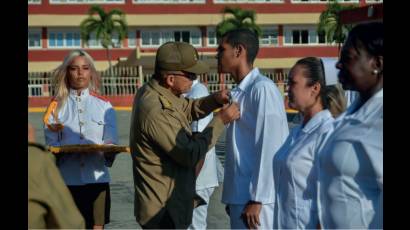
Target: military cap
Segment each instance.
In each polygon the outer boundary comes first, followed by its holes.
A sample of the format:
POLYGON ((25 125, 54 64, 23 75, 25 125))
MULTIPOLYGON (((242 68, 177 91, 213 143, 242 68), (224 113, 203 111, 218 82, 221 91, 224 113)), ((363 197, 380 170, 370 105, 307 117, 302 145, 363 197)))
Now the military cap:
POLYGON ((155 71, 183 71, 196 74, 201 74, 205 73, 209 71, 209 67, 203 62, 199 60, 198 54, 195 48, 191 45, 187 43, 183 42, 167 42, 160 46, 157 51, 155 63, 155 71))

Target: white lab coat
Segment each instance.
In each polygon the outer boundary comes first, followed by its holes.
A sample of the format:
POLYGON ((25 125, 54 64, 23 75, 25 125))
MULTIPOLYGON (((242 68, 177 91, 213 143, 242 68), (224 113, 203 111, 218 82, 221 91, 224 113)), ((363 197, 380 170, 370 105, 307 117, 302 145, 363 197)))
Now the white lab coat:
MULTIPOLYGON (((192 222, 188 229, 207 229, 207 214, 209 202, 211 196, 214 190, 218 185, 217 166, 217 160, 215 151, 215 147, 213 147, 206 154, 204 163, 200 172, 196 180, 196 193, 207 203, 194 208, 193 213, 192 222)), ((204 85, 199 82, 199 80, 195 80, 190 91, 184 96, 194 99, 204 97, 209 95, 208 89, 204 85)), ((209 115, 199 120, 191 122, 191 128, 193 132, 202 132, 206 127, 213 117, 212 112, 209 115)))
POLYGON ((323 136, 324 141, 320 148, 318 165, 319 169, 318 211, 321 224, 323 229, 336 228, 342 228, 346 229, 357 228, 383 228, 383 194, 383 88, 356 111, 354 111, 357 107, 360 97, 349 107, 347 111, 338 117, 334 123, 334 131, 328 135, 323 136))
MULTIPOLYGON (((196 181, 196 190, 200 190, 200 189, 218 186, 218 182, 216 160, 215 147, 213 147, 207 152, 204 164, 196 181)), ((194 99, 204 97, 209 95, 207 88, 196 79, 193 83, 191 91, 186 94, 186 97, 194 99)), ((191 122, 191 128, 193 132, 202 132, 206 127, 213 117, 211 112, 209 115, 199 120, 191 122)))
POLYGON ((330 129, 334 120, 329 110, 323 110, 314 115, 304 126, 298 125, 292 129, 286 141, 275 156, 273 165, 276 196, 275 210, 277 210, 275 217, 274 224, 275 228, 284 229, 315 229, 318 223, 317 209, 316 204, 316 187, 317 177, 314 165, 318 137, 330 129))
POLYGON ((239 104, 240 110, 240 118, 234 121, 228 125, 226 139, 226 152, 224 180, 222 198, 222 202, 226 204, 245 204, 251 200, 260 202, 263 204, 269 204, 274 203, 275 196, 274 191, 273 172, 272 167, 274 155, 287 138, 289 132, 283 97, 274 82, 261 74, 257 68, 254 68, 240 83, 232 92, 233 100, 239 104))
MULTIPOLYGON (((77 96, 77 91, 71 89, 66 102, 59 112, 58 117, 59 122, 64 125, 64 129, 60 132, 51 131, 45 124, 45 140, 47 145, 56 146, 80 144, 101 144, 105 143, 118 144, 118 138, 115 112, 110 103, 90 93, 88 89, 82 91, 80 96, 77 96)), ((64 180, 67 185, 83 185, 91 183, 106 183, 110 182, 109 172, 105 164, 105 159, 103 155, 98 153, 92 154, 82 154, 70 153, 61 157, 58 162, 58 167, 64 180)), ((46 118, 49 124, 55 124, 57 120, 51 115, 46 118)))

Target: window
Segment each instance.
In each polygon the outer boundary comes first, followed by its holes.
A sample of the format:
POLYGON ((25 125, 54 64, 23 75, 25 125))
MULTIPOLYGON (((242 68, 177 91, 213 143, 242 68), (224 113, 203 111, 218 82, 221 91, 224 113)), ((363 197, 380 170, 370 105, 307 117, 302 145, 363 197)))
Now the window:
POLYGON ((125 0, 50 0, 50 3, 53 4, 92 4, 96 3, 103 4, 112 4, 125 3, 125 0))
POLYGON ((214 3, 282 3, 285 1, 281 0, 214 0, 214 3))
POLYGON ((261 46, 277 45, 278 43, 278 31, 277 29, 269 28, 262 28, 262 35, 260 39, 259 38, 261 46))
POLYGON ((141 45, 147 47, 157 47, 166 42, 171 41, 177 41, 190 43, 194 46, 201 46, 201 33, 199 29, 174 30, 169 29, 167 30, 146 30, 141 31, 141 45))
POLYGON ((207 31, 207 36, 208 40, 207 45, 210 46, 217 46, 217 44, 216 33, 215 28, 208 28, 207 31))
POLYGON ((310 27, 305 27, 301 28, 293 27, 288 27, 284 28, 285 41, 285 45, 317 45, 326 44, 326 37, 324 32, 318 34, 316 28, 317 27, 312 26, 310 27))
POLYGON ((29 49, 34 48, 42 48, 41 37, 41 30, 30 30, 32 31, 28 31, 28 47, 29 49))
POLYGON ((128 47, 136 47, 136 31, 134 30, 130 31, 128 33, 128 47))
POLYGON ((383 3, 383 0, 366 0, 366 3, 383 3))
MULTIPOLYGON (((293 0, 290 2, 295 3, 326 3, 330 1, 328 0, 293 0)), ((337 2, 341 2, 342 3, 346 2, 349 3, 349 2, 354 3, 359 3, 359 0, 337 0, 337 2)))
POLYGON ((179 4, 194 3, 205 3, 205 0, 133 0, 133 3, 149 3, 147 4, 156 3, 168 3, 166 4, 173 3, 179 4))
POLYGON ((324 31, 323 31, 319 33, 318 34, 319 43, 322 44, 326 43, 326 35, 324 31))
POLYGON ((48 46, 51 48, 79 48, 81 47, 81 43, 80 32, 78 31, 56 31, 50 30, 48 36, 48 46))
POLYGON ((41 4, 41 0, 28 0, 28 4, 41 4))
MULTIPOLYGON (((88 42, 88 46, 86 45, 89 48, 103 48, 103 47, 99 39, 96 38, 96 34, 94 33, 92 33, 88 42)), ((118 34, 114 33, 111 40, 113 43, 112 49, 113 48, 121 48, 122 46, 121 42, 119 41, 118 34)))

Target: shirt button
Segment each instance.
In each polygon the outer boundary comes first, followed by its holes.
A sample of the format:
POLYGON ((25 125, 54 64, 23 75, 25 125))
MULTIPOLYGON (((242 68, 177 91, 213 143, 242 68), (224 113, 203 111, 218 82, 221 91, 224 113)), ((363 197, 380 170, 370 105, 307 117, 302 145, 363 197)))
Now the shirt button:
POLYGON ((79 124, 81 126, 85 125, 84 124, 84 122, 80 121, 79 124))
POLYGON ((78 112, 81 113, 84 111, 81 109, 79 109, 78 112))

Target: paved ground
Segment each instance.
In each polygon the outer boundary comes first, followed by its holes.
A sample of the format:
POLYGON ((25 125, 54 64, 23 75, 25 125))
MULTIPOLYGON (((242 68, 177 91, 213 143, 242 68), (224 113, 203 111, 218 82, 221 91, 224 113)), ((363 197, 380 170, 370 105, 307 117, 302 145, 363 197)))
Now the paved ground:
MULTIPOLYGON (((122 153, 118 155, 116 160, 110 171, 112 180, 111 185, 111 223, 106 226, 107 229, 135 229, 140 227, 136 222, 133 213, 134 191, 133 187, 132 166, 132 162, 129 154, 122 153)), ((221 195, 221 186, 215 190, 210 200, 207 223, 209 229, 225 229, 229 228, 229 222, 228 217, 225 213, 224 206, 220 201, 221 195)), ((117 116, 120 145, 128 145, 129 130, 130 124, 130 112, 124 111, 117 111, 117 116)), ((36 136, 37 142, 45 144, 42 126, 42 119, 43 113, 29 113, 28 117, 28 121, 33 125, 36 130, 36 136)), ((217 153, 223 160, 224 144, 224 137, 221 137, 216 147, 217 153)), ((288 119, 293 120, 295 116, 289 116, 288 119)))

